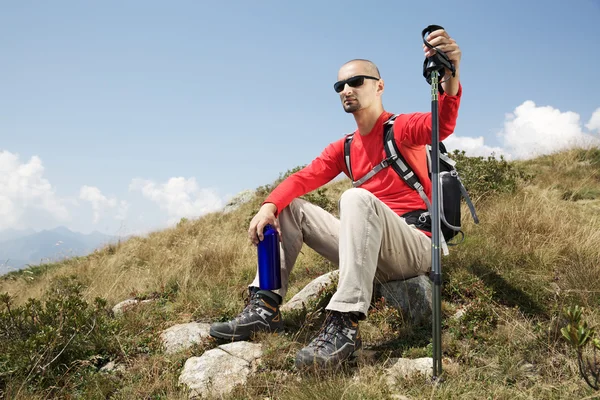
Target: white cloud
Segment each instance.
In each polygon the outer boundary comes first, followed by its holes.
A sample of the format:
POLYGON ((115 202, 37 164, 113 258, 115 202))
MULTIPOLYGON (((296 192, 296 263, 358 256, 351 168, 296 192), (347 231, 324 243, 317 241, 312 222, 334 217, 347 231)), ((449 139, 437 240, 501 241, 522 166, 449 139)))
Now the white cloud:
POLYGON ((108 198, 102 194, 100 190, 96 187, 84 185, 80 190, 79 198, 91 203, 93 211, 93 224, 100 222, 101 214, 111 209, 117 208, 117 213, 115 218, 120 220, 125 219, 129 205, 126 201, 122 201, 119 203, 115 197, 108 198))
MULTIPOLYGON (((527 158, 545 154, 550 154, 554 152, 577 146, 585 147, 600 144, 598 137, 583 132, 580 121, 580 115, 571 111, 562 112, 550 106, 536 106, 534 102, 528 100, 516 108, 513 113, 507 115, 503 128, 499 135, 503 142, 505 150, 516 158, 527 158)), ((597 110, 587 127, 597 128, 600 123, 600 117, 597 110)))
POLYGON ((456 149, 460 150, 464 150, 466 155, 472 157, 476 157, 481 156, 486 157, 492 155, 498 157, 503 154, 508 159, 510 159, 510 155, 505 152, 501 147, 491 147, 484 144, 484 137, 482 136, 476 138, 470 137, 463 137, 455 135, 452 135, 445 139, 444 143, 448 151, 451 152, 456 149))
POLYGON ((18 155, 5 151, 0 151, 0 229, 19 228, 27 225, 24 221, 29 213, 43 216, 48 219, 58 221, 64 221, 69 219, 69 213, 62 200, 57 197, 53 188, 47 179, 43 177, 44 169, 41 159, 35 155, 26 163, 21 162, 18 155))
POLYGON ((592 115, 587 125, 586 123, 586 128, 590 131, 595 131, 600 132, 600 108, 597 108, 592 115))
POLYGON ((463 137, 452 135, 443 141, 449 151, 457 150, 464 150, 467 156, 488 156, 493 154, 497 157, 503 155, 507 160, 529 158, 575 147, 600 146, 600 136, 590 133, 596 131, 600 133, 600 108, 596 109, 589 121, 585 126, 589 132, 584 131, 580 121, 580 115, 571 111, 562 112, 550 106, 536 106, 534 102, 529 100, 516 107, 514 111, 506 115, 503 128, 498 134, 502 147, 494 147, 486 145, 484 137, 463 137))
POLYGON ((219 196, 215 190, 200 188, 194 177, 187 179, 180 177, 174 177, 169 179, 166 183, 158 184, 149 180, 137 179, 133 179, 130 185, 130 190, 139 190, 148 199, 158 204, 162 209, 166 210, 169 217, 169 223, 171 224, 183 217, 193 218, 211 212, 221 209, 224 205, 224 200, 219 196))

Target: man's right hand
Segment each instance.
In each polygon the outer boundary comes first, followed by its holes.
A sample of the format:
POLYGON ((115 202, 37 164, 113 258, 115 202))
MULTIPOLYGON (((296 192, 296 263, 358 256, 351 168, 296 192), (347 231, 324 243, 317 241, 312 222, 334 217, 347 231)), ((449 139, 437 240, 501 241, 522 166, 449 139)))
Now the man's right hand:
POLYGON ((281 233, 278 220, 275 216, 275 212, 278 210, 274 203, 264 203, 258 212, 251 221, 248 231, 249 240, 255 245, 259 245, 257 244, 264 239, 263 231, 265 226, 269 224, 273 226, 278 232, 281 239, 281 233))

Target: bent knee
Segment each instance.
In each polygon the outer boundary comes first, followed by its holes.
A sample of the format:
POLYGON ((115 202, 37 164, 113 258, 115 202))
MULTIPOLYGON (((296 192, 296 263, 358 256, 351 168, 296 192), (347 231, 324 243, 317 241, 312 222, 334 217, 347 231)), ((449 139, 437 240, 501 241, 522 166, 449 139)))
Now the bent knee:
POLYGON ((347 206, 353 204, 364 204, 369 202, 373 198, 373 194, 366 189, 358 188, 351 188, 342 193, 339 203, 341 208, 345 205, 347 206))

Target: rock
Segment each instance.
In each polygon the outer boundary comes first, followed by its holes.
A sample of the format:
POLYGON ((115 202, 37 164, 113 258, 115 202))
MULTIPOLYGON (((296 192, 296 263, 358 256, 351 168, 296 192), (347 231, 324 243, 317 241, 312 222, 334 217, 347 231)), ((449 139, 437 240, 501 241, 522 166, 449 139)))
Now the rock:
POLYGON ((386 380, 387 384, 391 386, 396 385, 396 381, 399 377, 404 378, 408 378, 416 374, 421 374, 427 377, 432 377, 433 359, 429 357, 415 359, 399 358, 390 359, 391 366, 385 369, 386 380))
POLYGON ((191 347, 195 344, 200 342, 204 338, 209 336, 210 324, 191 322, 190 323, 174 325, 161 333, 160 337, 166 354, 172 354, 191 347))
POLYGON ((393 394, 389 397, 394 400, 410 400, 409 398, 403 395, 397 394, 393 394))
POLYGON ((529 363, 524 363, 520 365, 519 368, 525 375, 530 375, 530 376, 535 374, 535 367, 533 364, 529 363))
POLYGON ((220 349, 235 357, 240 358, 250 363, 262 356, 262 349, 261 345, 242 341, 243 342, 234 342, 226 344, 219 346, 220 349))
POLYGON ((100 369, 100 372, 108 373, 113 372, 124 372, 125 370, 125 366, 121 364, 119 364, 113 361, 110 361, 100 369))
POLYGON ((462 307, 458 309, 457 310, 453 316, 452 315, 452 319, 459 320, 466 314, 466 309, 463 307, 462 307))
POLYGON ((258 359, 262 356, 262 345, 248 342, 233 342, 205 352, 201 357, 193 357, 188 359, 179 378, 179 383, 187 386, 190 392, 190 398, 205 397, 221 397, 231 393, 235 386, 245 384, 249 375, 258 359))
POLYGON ((376 297, 383 297, 388 305, 398 308, 402 311, 403 315, 407 316, 413 324, 418 325, 430 321, 432 313, 432 286, 431 282, 427 276, 423 275, 401 281, 392 281, 376 285, 375 291, 376 297))
POLYGON ((285 312, 293 310, 300 310, 307 306, 310 301, 316 299, 319 295, 320 291, 333 283, 338 278, 339 271, 336 270, 320 276, 309 283, 286 303, 281 307, 281 311, 285 312))
MULTIPOLYGON (((401 281, 392 281, 375 285, 375 293, 376 297, 384 297, 388 305, 399 308, 415 325, 430 321, 432 313, 432 286, 428 276, 419 276, 401 281)), ((312 281, 304 288, 285 304, 280 308, 284 312, 301 309, 317 298, 321 290, 334 282, 338 278, 339 271, 335 270, 319 277, 312 281)))
POLYGON ((119 316, 123 315, 123 313, 132 308, 136 305, 140 303, 145 304, 143 303, 148 303, 154 301, 153 299, 143 300, 132 299, 128 299, 119 303, 113 307, 112 311, 115 316, 119 316))
POLYGON ((228 203, 223 209, 223 214, 229 213, 239 208, 243 204, 251 200, 255 194, 255 191, 251 190, 246 190, 239 193, 231 199, 228 203))

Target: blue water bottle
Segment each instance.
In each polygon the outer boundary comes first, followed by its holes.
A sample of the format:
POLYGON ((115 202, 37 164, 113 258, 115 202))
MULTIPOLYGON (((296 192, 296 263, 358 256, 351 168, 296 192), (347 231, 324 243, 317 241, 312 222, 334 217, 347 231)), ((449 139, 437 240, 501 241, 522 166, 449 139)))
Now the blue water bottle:
POLYGON ((275 290, 281 288, 281 277, 279 236, 276 229, 270 225, 266 225, 263 232, 264 238, 258 245, 258 264, 259 284, 260 290, 275 290))

